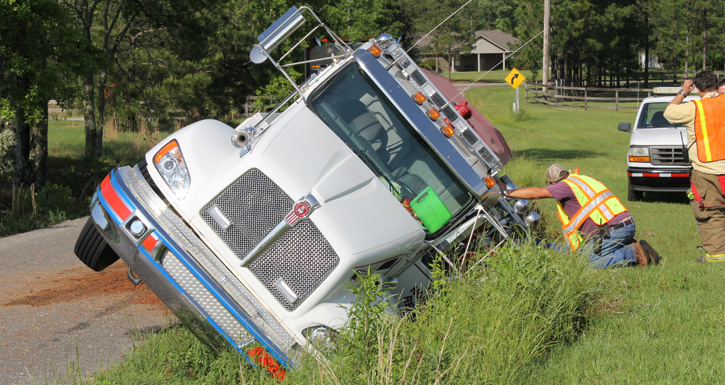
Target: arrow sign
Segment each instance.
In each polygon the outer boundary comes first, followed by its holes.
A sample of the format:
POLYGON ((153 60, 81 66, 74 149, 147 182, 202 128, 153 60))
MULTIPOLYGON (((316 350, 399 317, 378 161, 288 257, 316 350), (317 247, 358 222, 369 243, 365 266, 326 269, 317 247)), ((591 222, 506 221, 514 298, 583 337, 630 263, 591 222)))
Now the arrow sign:
POLYGON ((505 80, 512 88, 517 89, 526 79, 518 70, 514 68, 506 77, 505 80))

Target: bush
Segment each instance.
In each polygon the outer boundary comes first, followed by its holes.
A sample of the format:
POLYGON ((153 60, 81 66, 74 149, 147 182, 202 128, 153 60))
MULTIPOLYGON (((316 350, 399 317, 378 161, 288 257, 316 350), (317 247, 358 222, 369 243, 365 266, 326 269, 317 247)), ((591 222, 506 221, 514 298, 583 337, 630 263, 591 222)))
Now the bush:
POLYGON ((593 272, 577 254, 564 254, 531 241, 520 244, 508 243, 467 275, 436 281, 436 291, 412 312, 401 317, 383 315, 377 301, 369 301, 380 296, 380 285, 369 285, 370 281, 362 280, 356 295, 361 300, 350 313, 349 327, 343 330, 328 363, 320 361, 313 369, 306 367, 288 377, 294 383, 308 383, 314 379, 327 378, 322 383, 367 384, 457 384, 461 383, 494 384, 518 383, 525 369, 544 357, 552 346, 575 339, 586 324, 586 315, 597 287, 592 279, 593 272))

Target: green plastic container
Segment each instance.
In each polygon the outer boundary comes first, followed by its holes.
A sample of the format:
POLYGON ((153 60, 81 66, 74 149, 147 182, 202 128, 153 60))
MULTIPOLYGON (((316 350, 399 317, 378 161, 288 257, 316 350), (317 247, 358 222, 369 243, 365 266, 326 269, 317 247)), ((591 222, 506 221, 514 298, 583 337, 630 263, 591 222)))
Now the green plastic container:
POLYGON ((452 217, 452 215, 440 198, 431 187, 428 187, 411 201, 410 206, 422 222, 429 232, 434 233, 446 224, 452 217))

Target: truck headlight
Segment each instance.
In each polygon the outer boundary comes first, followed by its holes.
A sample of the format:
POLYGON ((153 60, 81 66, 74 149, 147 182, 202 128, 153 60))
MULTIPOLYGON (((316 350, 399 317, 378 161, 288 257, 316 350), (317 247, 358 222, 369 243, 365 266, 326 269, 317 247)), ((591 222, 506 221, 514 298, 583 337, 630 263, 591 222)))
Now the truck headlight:
POLYGON ((650 162, 649 147, 634 146, 630 146, 628 153, 628 160, 631 162, 650 162))
POLYGON ((172 140, 166 145, 154 156, 153 161, 155 166, 171 190, 178 199, 184 199, 188 191, 190 184, 190 176, 181 151, 176 140, 172 140))
POLYGON ((331 347, 334 342, 338 336, 339 332, 335 330, 324 325, 316 325, 318 326, 309 327, 303 330, 302 333, 308 340, 313 345, 318 348, 331 347))

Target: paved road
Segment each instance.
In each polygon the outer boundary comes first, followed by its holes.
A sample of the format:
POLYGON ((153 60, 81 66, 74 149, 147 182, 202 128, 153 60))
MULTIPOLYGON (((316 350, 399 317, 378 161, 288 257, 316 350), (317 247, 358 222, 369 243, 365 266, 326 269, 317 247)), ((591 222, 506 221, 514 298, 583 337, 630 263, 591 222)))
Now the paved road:
POLYGON ((0 385, 47 383, 66 383, 69 377, 88 376, 97 370, 121 361, 134 342, 147 334, 172 325, 177 321, 143 284, 135 287, 126 279, 126 265, 120 260, 101 273, 96 273, 81 263, 73 253, 74 242, 87 218, 82 218, 47 228, 0 239, 0 343, 0 385))

